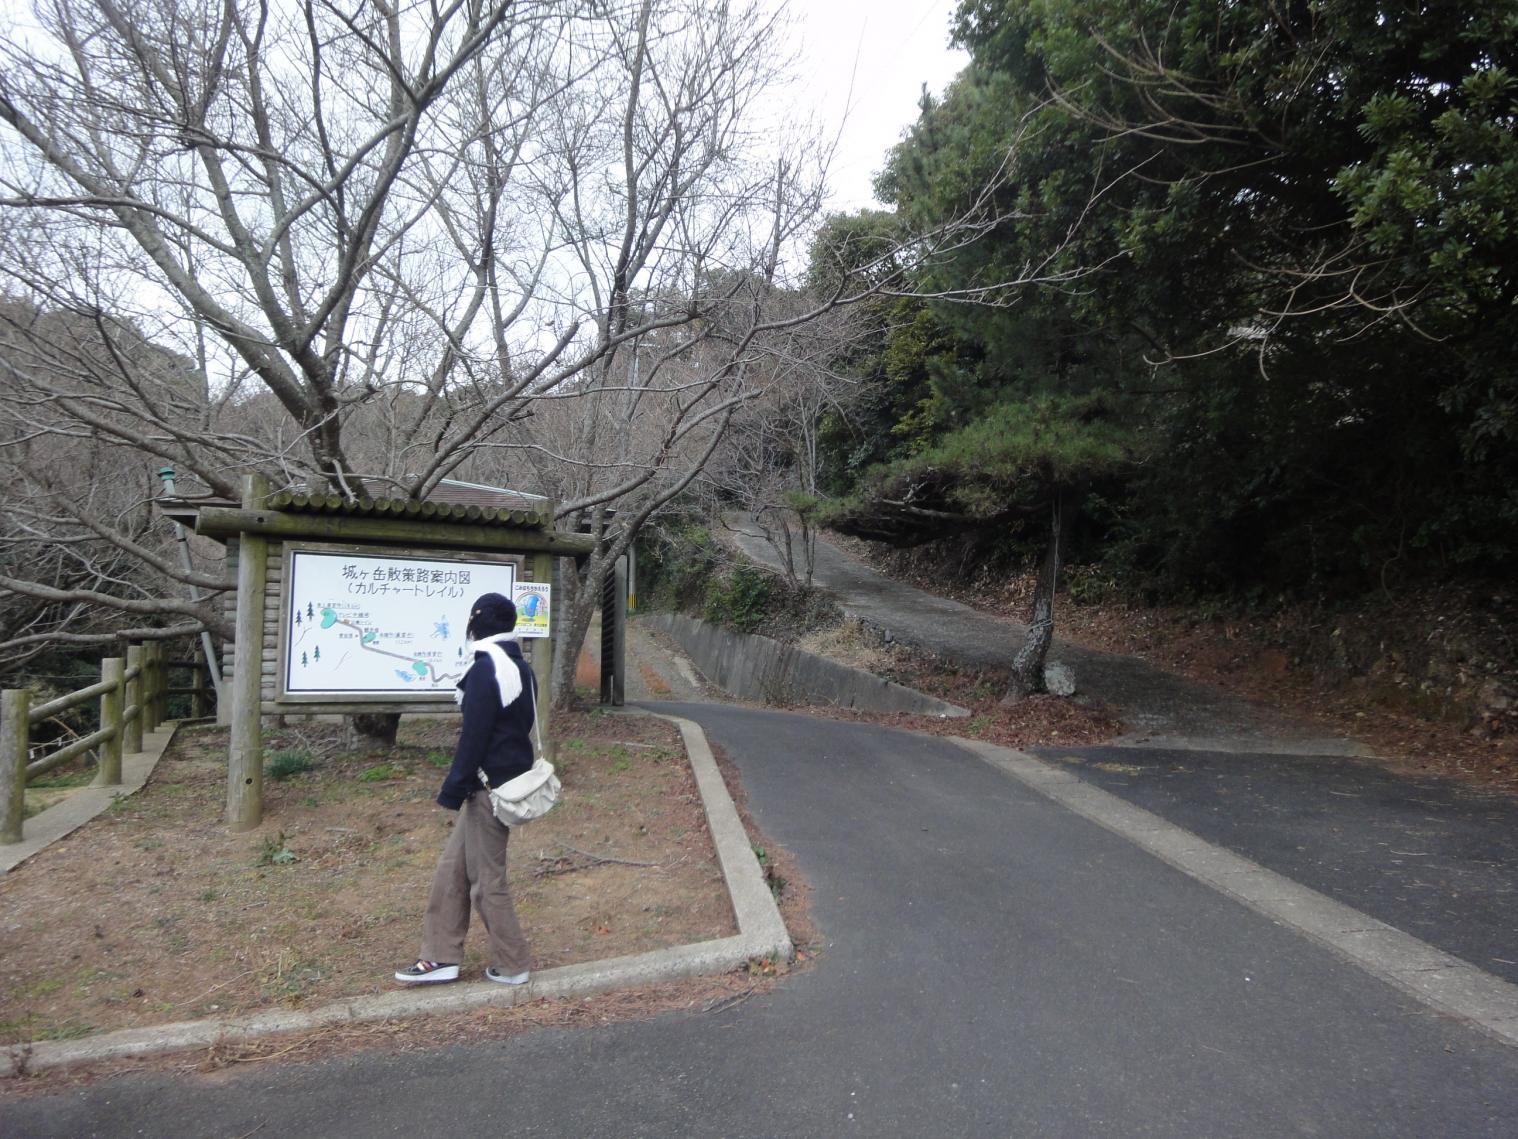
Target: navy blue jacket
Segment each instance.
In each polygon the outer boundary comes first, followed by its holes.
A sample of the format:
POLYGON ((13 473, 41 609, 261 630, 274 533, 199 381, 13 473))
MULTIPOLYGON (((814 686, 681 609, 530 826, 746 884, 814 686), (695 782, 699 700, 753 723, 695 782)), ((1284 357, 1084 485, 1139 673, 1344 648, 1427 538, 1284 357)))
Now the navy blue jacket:
POLYGON ((462 701, 463 722, 452 765, 437 798, 439 805, 457 811, 466 799, 482 788, 478 775, 479 768, 484 770, 492 787, 529 770, 534 763, 534 751, 529 734, 533 724, 536 680, 517 643, 508 641, 501 645, 508 658, 521 674, 522 690, 517 699, 503 709, 492 660, 485 652, 476 652, 474 662, 460 685, 464 693, 462 701))

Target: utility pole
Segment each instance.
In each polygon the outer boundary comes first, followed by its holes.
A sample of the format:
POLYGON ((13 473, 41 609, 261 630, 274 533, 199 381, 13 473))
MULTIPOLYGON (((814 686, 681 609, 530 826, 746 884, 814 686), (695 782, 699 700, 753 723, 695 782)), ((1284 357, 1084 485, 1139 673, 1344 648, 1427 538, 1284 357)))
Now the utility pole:
MULTIPOLYGON (((224 698, 221 671, 209 631, 203 629, 200 635, 210 680, 220 708, 224 698)), ((186 531, 183 525, 177 521, 172 521, 180 552, 182 567, 193 574, 193 565, 186 531)), ((174 481, 176 471, 171 467, 163 467, 157 472, 164 485, 165 497, 174 497, 176 493, 174 481)), ((204 599, 197 590, 192 589, 191 600, 199 601, 204 599)))

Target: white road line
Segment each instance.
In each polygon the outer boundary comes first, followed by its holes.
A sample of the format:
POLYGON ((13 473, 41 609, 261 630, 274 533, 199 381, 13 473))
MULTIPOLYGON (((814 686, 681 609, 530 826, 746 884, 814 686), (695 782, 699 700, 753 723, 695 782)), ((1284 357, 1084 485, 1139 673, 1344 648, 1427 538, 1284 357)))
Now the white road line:
POLYGON ((1080 779, 1076 774, 1021 752, 958 737, 955 742, 1051 800, 1117 834, 1206 885, 1322 945, 1437 1012, 1463 1020, 1509 1045, 1518 1047, 1518 986, 1507 982, 1406 933, 1272 871, 1080 779))

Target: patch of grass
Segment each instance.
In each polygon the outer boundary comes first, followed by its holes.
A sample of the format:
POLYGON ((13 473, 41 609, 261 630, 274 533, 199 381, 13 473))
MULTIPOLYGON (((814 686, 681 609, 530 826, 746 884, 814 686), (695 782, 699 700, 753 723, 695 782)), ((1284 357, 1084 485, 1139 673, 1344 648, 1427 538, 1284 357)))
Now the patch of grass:
POLYGON ((363 782, 381 782, 394 778, 398 773, 398 769, 393 765, 385 763, 372 766, 360 772, 356 778, 363 782))
POLYGON ((73 788, 86 785, 91 782, 95 775, 96 771, 92 768, 71 769, 61 768, 35 776, 27 781, 28 788, 45 789, 73 788))
POLYGON ((34 1039, 56 1041, 78 1039, 88 1035, 95 1031, 92 1025, 85 1024, 72 1023, 45 1027, 36 1032, 34 1039))
POLYGON ((447 752, 437 749, 429 751, 426 755, 426 762, 435 767, 446 769, 452 766, 452 755, 447 752))
POLYGON ((320 961, 300 957, 292 949, 281 949, 259 972, 258 979, 265 996, 276 999, 291 1000, 302 997, 318 984, 329 971, 320 961))
POLYGON ((174 915, 163 915, 154 919, 154 925, 163 933, 167 947, 170 952, 178 954, 187 951, 190 946, 190 938, 182 929, 178 928, 178 917, 174 915))
POLYGON ((964 734, 973 737, 978 737, 984 734, 993 722, 991 715, 981 714, 972 717, 964 723, 964 734))
POLYGON ((285 865, 297 862, 297 856, 289 847, 286 833, 281 831, 275 836, 266 836, 261 843, 256 863, 259 866, 285 865))
POLYGON ((267 756, 265 764, 265 772, 272 781, 284 781, 296 775, 313 770, 316 765, 314 756, 306 749, 277 751, 267 756))
POLYGON ((320 806, 320 801, 318 797, 314 796, 307 796, 301 800, 301 805, 310 808, 316 808, 320 806))

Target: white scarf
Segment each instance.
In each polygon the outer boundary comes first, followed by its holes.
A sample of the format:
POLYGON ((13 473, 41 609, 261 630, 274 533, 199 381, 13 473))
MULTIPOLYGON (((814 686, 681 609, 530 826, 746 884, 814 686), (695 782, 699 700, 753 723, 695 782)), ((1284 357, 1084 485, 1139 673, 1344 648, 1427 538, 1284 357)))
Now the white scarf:
MULTIPOLYGON (((515 632, 507 632, 472 642, 468 646, 471 653, 484 652, 492 662, 503 708, 509 705, 519 697, 522 691, 521 673, 502 648, 502 644, 516 639, 515 632)), ((455 688, 455 703, 462 704, 463 688, 455 688)))

